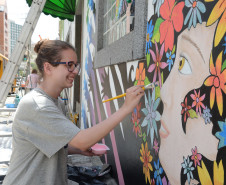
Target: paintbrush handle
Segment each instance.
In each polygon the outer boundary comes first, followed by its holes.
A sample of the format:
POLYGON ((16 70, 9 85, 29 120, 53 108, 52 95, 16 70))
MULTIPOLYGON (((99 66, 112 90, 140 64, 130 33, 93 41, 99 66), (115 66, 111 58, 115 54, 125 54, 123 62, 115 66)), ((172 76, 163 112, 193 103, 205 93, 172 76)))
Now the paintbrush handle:
MULTIPOLYGON (((126 96, 126 93, 119 95, 115 97, 102 101, 102 103, 103 103, 116 99, 126 96)), ((146 88, 142 87, 143 90, 146 90, 144 89, 146 88)))
POLYGON ((116 99, 126 96, 126 93, 119 95, 115 97, 102 101, 102 103, 103 103, 116 99))

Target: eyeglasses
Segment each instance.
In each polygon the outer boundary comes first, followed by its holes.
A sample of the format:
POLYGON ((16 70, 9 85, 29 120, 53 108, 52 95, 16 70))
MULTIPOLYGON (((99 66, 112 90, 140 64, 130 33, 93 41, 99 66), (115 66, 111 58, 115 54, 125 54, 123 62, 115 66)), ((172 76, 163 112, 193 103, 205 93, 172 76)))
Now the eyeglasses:
POLYGON ((79 73, 80 69, 80 63, 75 63, 72 61, 68 61, 70 62, 53 62, 56 64, 66 64, 67 68, 69 72, 72 72, 76 69, 79 73))

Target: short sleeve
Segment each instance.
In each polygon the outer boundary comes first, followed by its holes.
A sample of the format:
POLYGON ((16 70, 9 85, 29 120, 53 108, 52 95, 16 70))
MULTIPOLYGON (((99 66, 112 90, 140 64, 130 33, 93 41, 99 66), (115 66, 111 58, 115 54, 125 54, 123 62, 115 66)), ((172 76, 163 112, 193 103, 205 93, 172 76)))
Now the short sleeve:
POLYGON ((52 101, 45 98, 41 97, 41 100, 30 102, 23 103, 19 108, 16 119, 17 118, 20 124, 24 129, 26 135, 26 139, 34 145, 48 157, 50 158, 53 155, 66 145, 80 130, 79 128, 72 123, 52 101), (18 113, 23 110, 23 113, 18 113))

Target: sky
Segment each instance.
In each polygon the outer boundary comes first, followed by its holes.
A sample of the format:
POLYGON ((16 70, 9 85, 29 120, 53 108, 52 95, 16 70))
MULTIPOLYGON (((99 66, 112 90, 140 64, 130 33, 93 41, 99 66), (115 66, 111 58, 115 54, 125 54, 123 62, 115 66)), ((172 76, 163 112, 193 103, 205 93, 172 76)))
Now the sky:
MULTIPOLYGON (((48 15, 48 16, 43 13, 42 13, 39 19, 31 39, 34 44, 40 40, 39 34, 44 40, 45 38, 50 39, 54 39, 59 38, 58 35, 59 19, 57 18, 53 18, 52 16, 48 15)), ((11 20, 15 21, 18 24, 23 25, 24 23, 30 8, 29 7, 26 2, 26 0, 6 0, 7 4, 8 12, 8 19, 11 20)))

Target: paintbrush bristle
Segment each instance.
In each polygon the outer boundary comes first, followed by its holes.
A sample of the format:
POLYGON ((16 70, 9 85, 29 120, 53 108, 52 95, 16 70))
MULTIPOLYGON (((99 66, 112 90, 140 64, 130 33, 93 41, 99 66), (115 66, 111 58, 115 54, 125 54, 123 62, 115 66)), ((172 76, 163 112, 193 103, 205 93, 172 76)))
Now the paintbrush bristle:
POLYGON ((150 89, 155 87, 154 83, 151 83, 145 86, 143 87, 146 89, 150 89))

